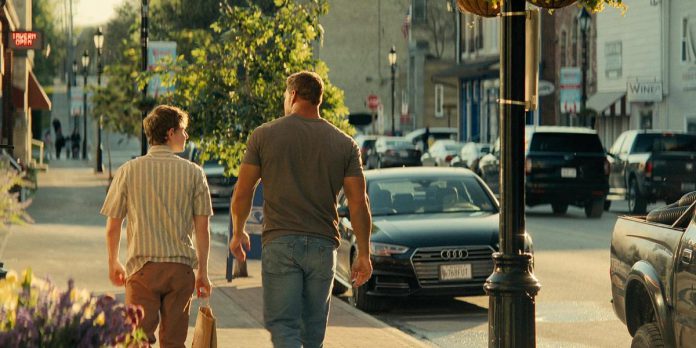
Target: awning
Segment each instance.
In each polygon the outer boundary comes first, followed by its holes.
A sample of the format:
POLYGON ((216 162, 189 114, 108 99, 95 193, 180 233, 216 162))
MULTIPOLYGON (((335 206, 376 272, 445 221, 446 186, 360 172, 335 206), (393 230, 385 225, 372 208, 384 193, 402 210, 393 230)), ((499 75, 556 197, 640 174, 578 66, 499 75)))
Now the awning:
POLYGON ((484 79, 496 78, 499 77, 499 57, 495 56, 496 57, 489 57, 476 60, 462 62, 461 64, 455 65, 434 74, 433 75, 433 80, 440 79, 457 78, 465 80, 484 79))
MULTIPOLYGON (((28 87, 28 107, 35 110, 50 110, 53 105, 32 71, 30 71, 27 85, 28 87)), ((14 107, 20 109, 24 109, 23 97, 24 91, 21 89, 13 87, 12 90, 12 98, 14 107)))
POLYGON ((622 98, 627 93, 624 91, 622 92, 600 92, 593 95, 589 98, 587 103, 587 107, 596 111, 601 114, 612 105, 622 98))

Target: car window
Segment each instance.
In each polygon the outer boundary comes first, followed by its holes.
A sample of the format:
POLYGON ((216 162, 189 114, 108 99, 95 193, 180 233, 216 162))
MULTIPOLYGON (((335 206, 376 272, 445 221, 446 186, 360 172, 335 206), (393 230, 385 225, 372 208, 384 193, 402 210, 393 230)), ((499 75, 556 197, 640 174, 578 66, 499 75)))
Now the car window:
POLYGON ((496 212, 496 207, 475 178, 466 176, 452 177, 414 177, 391 179, 382 179, 370 181, 368 185, 368 194, 370 198, 370 206, 373 216, 390 215, 474 212, 496 212))
POLYGON ((677 151, 696 152, 696 135, 678 134, 639 134, 636 139, 632 151, 634 153, 661 152, 672 152, 677 151))
POLYGON ((599 138, 596 134, 574 133, 549 133, 537 132, 532 136, 529 151, 542 152, 568 152, 572 153, 593 152, 605 152, 599 138))
POLYGON ((413 148, 413 146, 410 142, 406 141, 387 141, 386 144, 387 147, 393 149, 408 149, 413 148))

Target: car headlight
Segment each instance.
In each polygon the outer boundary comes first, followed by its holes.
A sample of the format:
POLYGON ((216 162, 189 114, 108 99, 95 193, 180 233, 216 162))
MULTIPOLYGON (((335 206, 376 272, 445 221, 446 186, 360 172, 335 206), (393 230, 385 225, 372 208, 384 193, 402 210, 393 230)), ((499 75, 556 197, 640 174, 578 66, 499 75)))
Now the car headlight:
POLYGON ((370 242, 370 251, 372 255, 377 256, 390 256, 395 255, 402 254, 406 253, 409 249, 408 247, 396 245, 380 243, 370 242))

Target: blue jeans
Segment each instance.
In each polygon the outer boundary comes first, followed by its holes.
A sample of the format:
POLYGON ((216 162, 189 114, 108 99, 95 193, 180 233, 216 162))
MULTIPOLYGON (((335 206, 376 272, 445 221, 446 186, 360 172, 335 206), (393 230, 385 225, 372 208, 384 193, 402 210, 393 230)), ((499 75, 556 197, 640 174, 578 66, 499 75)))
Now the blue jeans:
POLYGON ((336 260, 335 244, 329 239, 299 235, 287 235, 267 242, 262 251, 262 274, 265 328, 270 332, 273 345, 277 348, 298 348, 303 346, 307 348, 322 347, 326 331, 336 260))

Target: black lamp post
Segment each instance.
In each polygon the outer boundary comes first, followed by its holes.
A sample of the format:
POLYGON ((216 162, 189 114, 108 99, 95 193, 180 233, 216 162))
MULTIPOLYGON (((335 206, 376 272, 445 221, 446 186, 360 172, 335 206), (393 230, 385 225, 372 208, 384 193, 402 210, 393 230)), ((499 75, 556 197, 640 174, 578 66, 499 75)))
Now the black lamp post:
POLYGON ((534 275, 531 265, 532 254, 525 252, 525 184, 524 165, 525 110, 526 14, 526 0, 507 0, 502 2, 500 21, 501 42, 500 49, 500 144, 501 148, 500 163, 501 205, 499 223, 499 251, 493 254, 494 268, 493 272, 483 287, 489 296, 489 328, 488 347, 535 347, 535 297, 541 287, 534 275))
POLYGON ((587 98, 587 72, 589 63, 588 54, 588 44, 587 35, 591 25, 591 16, 583 6, 577 16, 578 24, 581 32, 582 48, 582 60, 581 64, 582 78, 581 113, 583 122, 587 126, 587 114, 586 110, 587 98))
MULTIPOLYGON (((148 13, 149 11, 148 0, 142 0, 141 4, 141 31, 140 35, 141 45, 141 69, 143 72, 147 71, 148 66, 147 62, 148 58, 148 13)), ((141 124, 141 155, 146 155, 147 151, 147 141, 143 126, 141 124)), ((146 103, 148 87, 146 83, 142 91, 143 105, 147 104, 146 103)), ((147 111, 144 105, 140 115, 143 121, 147 115, 147 111)))
MULTIPOLYGON (((101 57, 104 38, 101 27, 99 27, 94 35, 94 42, 96 50, 97 58, 97 78, 98 86, 101 87, 101 80, 102 66, 101 57)), ((101 139, 102 129, 102 115, 99 115, 97 131, 97 141, 96 164, 96 172, 101 173, 103 172, 102 153, 102 143, 101 139)))
POLYGON ((390 50, 388 55, 388 59, 391 69, 391 135, 394 136, 395 134, 395 118, 394 113, 395 115, 395 84, 396 64, 397 58, 395 46, 392 46, 391 50, 390 50))
MULTIPOLYGON (((77 78, 76 78, 78 71, 78 64, 76 60, 73 60, 72 67, 72 77, 70 82, 68 83, 71 83, 73 87, 77 87, 77 78)), ((79 121, 76 115, 71 115, 69 116, 74 117, 73 122, 73 130, 77 128, 79 128, 79 121)), ((70 100, 69 103, 69 107, 71 114, 72 112, 72 100, 70 100)), ((71 157, 71 154, 70 149, 67 150, 69 155, 66 157, 71 157)))
POLYGON ((87 153, 86 149, 87 145, 87 84, 88 70, 90 58, 88 53, 86 49, 83 54, 81 59, 83 76, 84 80, 83 81, 83 125, 84 133, 83 131, 82 153, 82 157, 85 161, 87 158, 87 153))

